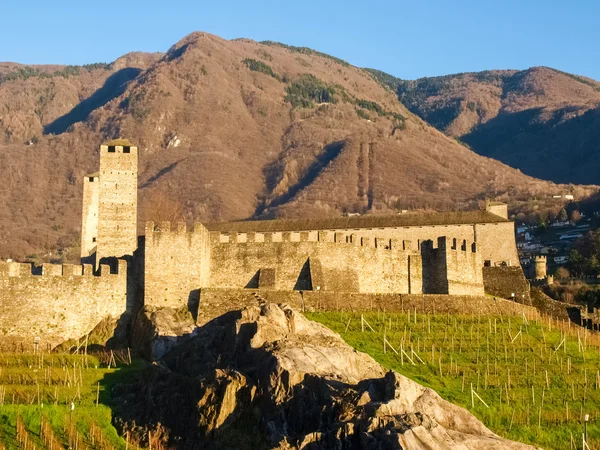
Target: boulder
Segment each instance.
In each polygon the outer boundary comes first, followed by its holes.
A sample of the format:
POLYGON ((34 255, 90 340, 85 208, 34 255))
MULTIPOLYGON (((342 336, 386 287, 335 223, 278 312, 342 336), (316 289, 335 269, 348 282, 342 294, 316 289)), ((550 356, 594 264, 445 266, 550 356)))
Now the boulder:
MULTIPOLYGON (((503 439, 489 430, 468 411, 444 400, 435 392, 393 371, 387 371, 368 355, 356 351, 345 343, 339 335, 284 305, 265 304, 226 314, 199 328, 185 341, 176 345, 162 358, 137 379, 118 385, 113 393, 121 406, 115 411, 119 426, 135 432, 142 425, 160 424, 170 431, 165 444, 178 448, 361 449, 527 449, 532 447, 503 439)), ((147 427, 138 437, 143 445, 147 427)))

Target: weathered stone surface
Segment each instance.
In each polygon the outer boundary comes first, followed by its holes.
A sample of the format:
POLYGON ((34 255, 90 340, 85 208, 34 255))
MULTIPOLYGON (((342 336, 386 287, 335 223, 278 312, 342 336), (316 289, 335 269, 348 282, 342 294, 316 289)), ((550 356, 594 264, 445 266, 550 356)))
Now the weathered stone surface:
POLYGON ((170 430, 170 445, 181 448, 363 449, 525 449, 531 447, 503 439, 495 435, 466 410, 446 402, 434 392, 394 372, 386 371, 372 358, 349 347, 338 335, 322 325, 310 321, 289 307, 264 304, 225 314, 200 328, 193 337, 176 347, 138 379, 117 387, 114 394, 122 406, 116 411, 118 423, 127 428, 129 424, 146 425, 161 423, 170 430))
POLYGON ((195 330, 195 324, 193 318, 185 309, 161 308, 147 306, 139 311, 132 327, 132 346, 136 351, 141 351, 144 356, 151 360, 155 360, 159 359, 178 343, 180 343, 191 336, 195 330))
POLYGON ((7 338, 19 338, 31 346, 34 337, 40 337, 40 347, 45 348, 47 344, 54 346, 68 339, 77 339, 88 333, 103 319, 108 317, 119 318, 128 310, 128 294, 127 265, 126 260, 119 260, 116 273, 110 273, 109 266, 102 265, 100 272, 92 273, 92 265, 44 265, 40 273, 33 273, 31 264, 8 263, 0 262, 0 342, 7 338))

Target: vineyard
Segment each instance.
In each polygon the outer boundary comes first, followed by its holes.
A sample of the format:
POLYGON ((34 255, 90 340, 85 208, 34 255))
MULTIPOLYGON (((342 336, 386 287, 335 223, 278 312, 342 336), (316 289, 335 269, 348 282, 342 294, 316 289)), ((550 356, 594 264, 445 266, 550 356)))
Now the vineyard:
POLYGON ((468 409, 493 431, 507 438, 551 449, 600 449, 600 338, 598 334, 567 323, 534 315, 529 317, 433 314, 419 314, 415 310, 402 313, 358 313, 322 312, 306 314, 310 319, 320 322, 337 332, 355 349, 369 354, 383 365, 435 390, 445 399, 468 409))
POLYGON ((29 450, 40 449, 54 450, 71 448, 81 450, 91 449, 106 450, 136 448, 135 443, 119 437, 111 422, 111 409, 106 405, 111 384, 135 368, 128 354, 123 355, 107 353, 94 356, 83 354, 33 353, 0 353, 0 450, 21 449, 29 450))

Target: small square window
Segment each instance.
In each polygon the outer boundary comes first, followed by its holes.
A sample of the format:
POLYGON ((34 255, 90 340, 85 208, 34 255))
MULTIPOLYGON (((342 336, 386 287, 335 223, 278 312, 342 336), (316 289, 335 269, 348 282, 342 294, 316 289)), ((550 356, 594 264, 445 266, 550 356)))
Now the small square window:
POLYGON ((98 238, 94 237, 92 238, 92 242, 94 242, 95 243, 97 239, 98 238))
POLYGON ((89 177, 89 182, 94 182, 94 177, 89 177))
POLYGON ((115 153, 116 151, 116 147, 114 146, 108 146, 108 152, 111 153, 115 153))
POLYGON ((123 149, 123 153, 130 153, 131 151, 130 152, 130 147, 128 146, 124 146, 123 149))

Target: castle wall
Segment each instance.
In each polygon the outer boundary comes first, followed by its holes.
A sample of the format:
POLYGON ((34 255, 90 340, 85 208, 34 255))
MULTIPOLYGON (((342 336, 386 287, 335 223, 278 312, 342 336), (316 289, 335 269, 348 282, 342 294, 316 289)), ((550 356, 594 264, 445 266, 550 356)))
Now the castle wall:
POLYGON ((152 222, 147 222, 145 235, 144 278, 145 304, 153 306, 166 306, 178 308, 184 305, 196 305, 200 286, 207 286, 210 269, 210 250, 209 233, 202 224, 196 222, 192 231, 188 232, 185 223, 178 223, 173 231, 169 222, 156 225, 152 222))
POLYGON ((99 176, 92 175, 84 177, 83 186, 82 220, 81 241, 81 257, 86 258, 95 253, 98 230, 99 186, 99 176))
POLYGON ((520 303, 531 304, 530 291, 530 287, 522 271, 520 266, 499 266, 495 267, 484 267, 483 272, 485 291, 487 294, 508 299, 513 299, 512 293, 514 295, 514 300, 520 303))
POLYGON ((453 295, 484 295, 484 291, 481 255, 477 252, 477 248, 476 244, 472 242, 446 238, 445 246, 446 268, 446 272, 448 287, 448 294, 453 295))
POLYGON ((120 257, 133 254, 137 247, 137 175, 138 149, 134 146, 125 146, 100 145, 100 156, 99 189, 97 253, 97 264, 103 257, 120 257))
POLYGON ((430 294, 471 295, 484 295, 481 257, 477 252, 476 244, 469 241, 446 237, 438 237, 436 241, 426 241, 422 243, 423 271, 424 277, 423 292, 430 294))
MULTIPOLYGON (((461 240, 474 241, 475 237, 474 228, 472 224, 465 224, 463 225, 445 225, 423 226, 399 227, 393 227, 365 229, 347 229, 331 230, 331 232, 337 232, 345 234, 354 234, 358 237, 363 237, 373 239, 377 238, 390 239, 395 239, 401 241, 412 241, 416 247, 420 241, 432 240, 436 241, 439 236, 451 236, 461 240)), ((318 232, 310 232, 315 234, 318 232)))
POLYGON ((421 292, 420 269, 420 258, 410 250, 404 250, 403 244, 396 241, 350 237, 338 233, 334 235, 321 232, 316 235, 309 233, 282 233, 276 237, 269 233, 245 233, 228 237, 229 242, 223 242, 219 233, 212 234, 213 245, 211 249, 211 274, 208 286, 226 288, 253 288, 257 276, 260 281, 264 272, 272 274, 272 287, 281 290, 322 290, 344 292, 421 292), (409 282, 409 271, 415 275, 415 279, 409 282), (306 280, 305 272, 310 272, 310 281, 306 280))
POLYGON ((519 266, 519 261, 517 251, 513 222, 499 222, 501 223, 474 224, 475 236, 475 241, 477 244, 478 250, 481 254, 482 261, 490 261, 491 265, 498 265, 504 262, 508 265, 519 266))
POLYGON ((91 331, 95 325, 107 316, 119 317, 126 312, 127 302, 127 262, 119 260, 117 273, 111 274, 108 266, 102 265, 98 275, 93 275, 92 265, 57 265, 43 264, 41 275, 32 275, 32 268, 31 264, 9 263, 0 262, 0 339, 9 338, 13 339, 20 338, 32 342, 36 336, 41 338, 41 345, 48 343, 55 345, 67 339, 76 339, 91 331))
MULTIPOLYGON (((509 265, 519 265, 514 232, 514 224, 510 222, 492 223, 449 225, 374 228, 370 229, 333 229, 328 231, 332 233, 355 234, 358 238, 363 237, 373 239, 377 238, 403 240, 411 241, 417 244, 429 240, 437 241, 439 236, 451 236, 459 240, 464 240, 477 243, 477 251, 481 254, 482 266, 484 261, 489 261, 493 265, 498 265, 504 262, 509 265)), ((307 231, 313 240, 317 237, 318 231, 307 231)))

